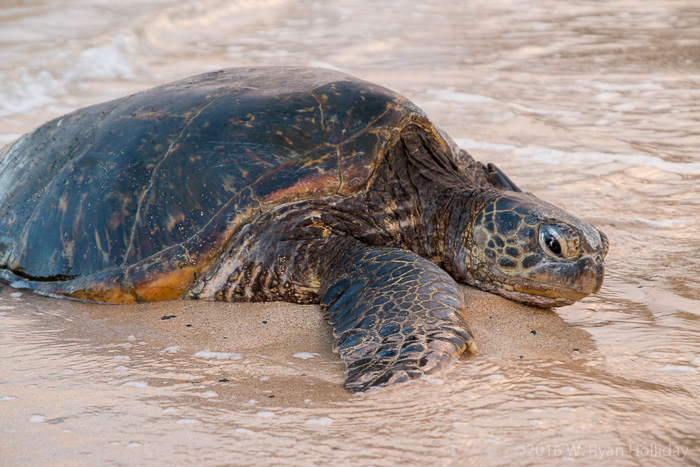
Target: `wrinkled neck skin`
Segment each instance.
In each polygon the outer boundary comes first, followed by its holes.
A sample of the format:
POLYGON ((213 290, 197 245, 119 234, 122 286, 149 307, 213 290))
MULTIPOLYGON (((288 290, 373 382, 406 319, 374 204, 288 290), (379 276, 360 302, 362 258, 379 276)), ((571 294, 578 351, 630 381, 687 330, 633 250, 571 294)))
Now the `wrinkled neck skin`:
POLYGON ((454 265, 465 262, 463 257, 465 234, 473 222, 475 215, 497 196, 498 191, 491 187, 480 164, 458 148, 445 145, 441 141, 425 138, 423 131, 410 127, 403 131, 401 138, 387 155, 386 162, 361 200, 347 200, 349 204, 361 201, 360 211, 369 213, 381 233, 369 226, 350 234, 366 243, 408 249, 432 261, 452 275, 459 282, 465 282, 466 277, 463 269, 454 265), (461 161, 458 167, 455 160, 461 161))

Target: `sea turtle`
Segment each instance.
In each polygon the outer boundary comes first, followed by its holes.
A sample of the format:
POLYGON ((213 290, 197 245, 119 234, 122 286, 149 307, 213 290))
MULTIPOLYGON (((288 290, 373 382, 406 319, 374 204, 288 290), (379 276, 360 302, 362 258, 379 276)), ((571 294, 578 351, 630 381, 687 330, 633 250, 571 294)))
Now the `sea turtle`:
POLYGON ((407 99, 383 87, 335 71, 300 67, 225 68, 75 111, 41 126, 2 151, 0 167, 0 277, 11 285, 86 300, 117 303, 185 299, 319 303, 333 329, 337 350, 347 366, 346 387, 353 392, 415 378, 443 369, 467 349, 476 348, 464 317, 463 292, 456 283, 468 284, 525 303, 547 308, 569 304, 601 289, 608 243, 605 236, 591 225, 521 190, 496 166, 478 163, 428 120, 425 114, 407 99))

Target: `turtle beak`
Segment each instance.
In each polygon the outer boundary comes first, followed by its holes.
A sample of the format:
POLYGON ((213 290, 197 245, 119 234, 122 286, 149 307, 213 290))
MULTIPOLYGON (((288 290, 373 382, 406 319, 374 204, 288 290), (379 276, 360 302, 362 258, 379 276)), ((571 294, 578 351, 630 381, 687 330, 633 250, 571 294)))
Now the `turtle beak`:
POLYGON ((591 229, 599 234, 599 239, 590 236, 588 241, 589 245, 587 249, 591 252, 574 263, 574 269, 576 273, 571 284, 575 286, 573 291, 587 295, 592 294, 596 294, 601 290, 604 277, 604 259, 608 252, 609 246, 609 242, 606 235, 597 228, 591 229))
POLYGON ((577 261, 576 268, 579 272, 578 277, 573 282, 576 286, 575 291, 584 295, 597 294, 602 287, 604 276, 604 269, 603 258, 599 256, 583 258, 577 261))
POLYGON ((596 229, 600 235, 601 243, 602 254, 594 257, 590 258, 593 265, 591 270, 595 271, 594 274, 596 278, 596 285, 594 289, 593 293, 597 294, 602 287, 604 276, 604 259, 607 255, 609 250, 609 241, 606 235, 600 230, 596 229))

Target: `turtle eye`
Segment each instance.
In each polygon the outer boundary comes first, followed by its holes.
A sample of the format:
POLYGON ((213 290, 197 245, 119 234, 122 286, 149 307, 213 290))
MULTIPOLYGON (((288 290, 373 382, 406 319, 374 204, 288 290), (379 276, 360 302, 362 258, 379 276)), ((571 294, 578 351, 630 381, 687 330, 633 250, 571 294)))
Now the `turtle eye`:
POLYGON ((561 255, 562 251, 561 246, 557 239, 548 231, 542 232, 542 240, 546 248, 551 252, 558 256, 561 255))
POLYGON ((570 258, 576 255, 578 251, 578 238, 574 232, 564 226, 554 225, 543 225, 540 229, 539 241, 542 249, 550 256, 557 258, 570 258))

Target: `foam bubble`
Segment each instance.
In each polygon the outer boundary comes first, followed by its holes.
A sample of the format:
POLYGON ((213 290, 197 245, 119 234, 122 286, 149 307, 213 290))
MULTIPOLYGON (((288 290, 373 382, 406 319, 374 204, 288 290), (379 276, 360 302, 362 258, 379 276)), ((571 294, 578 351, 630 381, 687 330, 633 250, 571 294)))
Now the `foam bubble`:
POLYGON ((55 102, 56 97, 66 95, 65 85, 46 69, 36 72, 29 71, 24 67, 20 67, 11 78, 6 80, 0 90, 0 117, 26 113, 37 108, 47 107, 55 102))
POLYGON ((659 369, 660 372, 671 373, 685 373, 694 372, 695 368, 689 366, 675 365, 668 365, 659 369))
POLYGON ((123 384, 123 385, 128 387, 139 388, 144 388, 148 386, 148 383, 144 381, 128 381, 123 384))
POLYGON ((444 384, 444 380, 443 380, 439 378, 431 377, 426 377, 428 376, 424 377, 421 379, 429 384, 436 385, 440 385, 444 384))
POLYGON ((330 417, 319 417, 315 418, 311 418, 306 420, 305 423, 311 425, 325 426, 330 425, 334 422, 333 421, 330 417))
POLYGON ((220 352, 201 351, 194 354, 194 356, 199 357, 205 358, 224 359, 229 359, 233 360, 242 358, 241 354, 234 353, 220 352))
POLYGON ((133 49, 133 41, 127 36, 121 35, 114 38, 112 42, 102 45, 90 47, 80 52, 80 58, 73 68, 64 74, 64 80, 70 81, 113 79, 128 79, 134 77, 134 68, 132 65, 131 56, 133 49))
POLYGON ((591 81, 589 82, 580 82, 583 84, 591 85, 595 88, 602 91, 633 91, 646 90, 644 91, 662 90, 663 87, 653 82, 618 84, 599 81, 591 81))
POLYGON ((491 104, 497 101, 496 100, 487 96, 476 94, 467 93, 444 89, 439 89, 437 90, 431 90, 427 92, 428 95, 436 97, 440 101, 449 101, 464 104, 491 104))
POLYGON ((313 358, 317 356, 320 356, 320 354, 316 353, 302 352, 298 352, 293 355, 294 357, 302 359, 308 359, 313 358))

